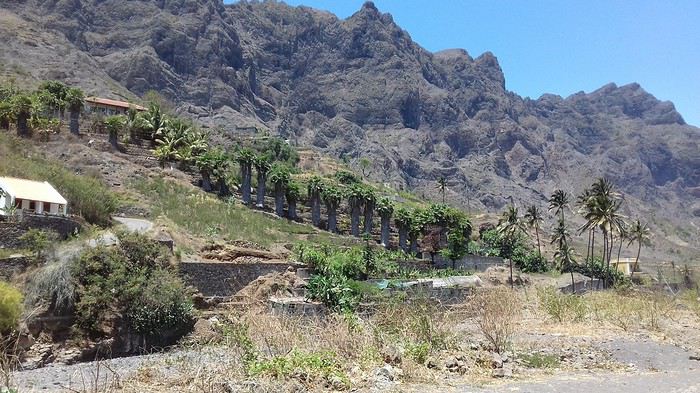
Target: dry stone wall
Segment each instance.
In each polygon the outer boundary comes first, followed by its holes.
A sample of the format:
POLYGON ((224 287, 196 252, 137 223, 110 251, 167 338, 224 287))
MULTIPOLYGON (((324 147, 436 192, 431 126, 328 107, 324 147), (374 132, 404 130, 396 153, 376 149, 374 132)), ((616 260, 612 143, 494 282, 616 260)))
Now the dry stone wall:
POLYGON ((40 229, 55 232, 62 241, 71 235, 80 231, 82 224, 79 220, 71 217, 24 214, 15 220, 9 220, 6 218, 0 219, 0 248, 19 248, 23 247, 20 237, 31 229, 40 229))
POLYGON ((194 287, 203 295, 207 297, 227 297, 232 296, 251 282, 261 276, 275 272, 283 273, 290 268, 296 269, 297 265, 289 263, 265 263, 249 264, 218 262, 180 262, 180 272, 185 282, 194 287))

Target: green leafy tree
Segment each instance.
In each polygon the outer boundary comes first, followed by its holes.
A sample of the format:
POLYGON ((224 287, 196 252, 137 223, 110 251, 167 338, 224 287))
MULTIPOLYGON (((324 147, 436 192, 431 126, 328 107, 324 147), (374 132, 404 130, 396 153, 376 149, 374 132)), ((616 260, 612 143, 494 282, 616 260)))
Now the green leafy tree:
POLYGON ((12 110, 12 115, 16 123, 17 135, 21 137, 29 137, 29 120, 33 113, 34 107, 32 97, 23 93, 18 93, 12 97, 10 103, 12 110))
POLYGON ((641 220, 636 220, 630 227, 628 231, 627 237, 628 245, 631 245, 636 242, 638 246, 638 249, 631 275, 631 279, 633 277, 634 273, 637 269, 639 259, 642 245, 648 246, 650 243, 651 232, 647 224, 641 223, 641 220))
POLYGON ((390 227, 392 215, 394 211, 394 205, 392 201, 387 197, 381 197, 377 202, 377 206, 376 208, 381 220, 380 229, 381 227, 381 234, 380 239, 381 245, 388 249, 390 241, 390 227))
POLYGON ((413 218, 410 211, 409 211, 404 207, 399 207, 395 212, 394 218, 394 222, 397 228, 399 237, 399 249, 405 252, 409 251, 407 242, 408 238, 408 232, 412 225, 413 218))
POLYGON ((46 253, 50 248, 55 237, 52 233, 39 229, 30 229, 22 235, 19 239, 23 244, 26 247, 33 253, 36 262, 41 262, 46 257, 46 253))
POLYGON ((361 170, 363 178, 367 178, 367 173, 371 167, 371 162, 368 158, 364 157, 363 157, 359 159, 359 166, 361 170))
POLYGON ((120 115, 105 117, 104 123, 108 134, 108 138, 109 142, 113 149, 118 149, 118 140, 119 136, 123 131, 126 121, 125 116, 120 115))
MULTIPOLYGON (((504 213, 499 221, 497 229, 500 234, 506 238, 509 244, 513 244, 516 238, 521 234, 525 232, 525 227, 521 218, 519 215, 517 207, 510 205, 504 213)), ((514 287, 513 274, 513 249, 507 249, 502 256, 503 257, 509 260, 510 277, 511 287, 514 287)))
POLYGON ((328 216, 328 231, 335 233, 337 232, 337 211, 343 198, 343 194, 337 187, 330 185, 324 187, 321 196, 326 207, 327 212, 328 216))
POLYGON ((437 190, 441 193, 442 198, 442 202, 444 205, 445 201, 445 195, 447 187, 447 181, 445 177, 444 176, 440 176, 437 181, 437 187, 436 185, 437 190))
POLYGON ((360 215, 363 203, 365 199, 365 190, 363 186, 357 184, 352 186, 347 190, 346 195, 350 209, 351 219, 351 235, 356 237, 360 235, 360 215))
POLYGON ((288 218, 292 220, 296 220, 298 216, 297 215, 297 203, 301 196, 301 189, 299 184, 294 181, 290 181, 286 187, 285 196, 287 200, 288 208, 288 218))
POLYGON ((259 156, 255 159, 254 164, 257 174, 257 181, 256 206, 261 209, 264 208, 265 197, 267 176, 271 168, 271 164, 268 158, 259 156))
POLYGON ((275 210, 276 215, 280 217, 284 217, 284 201, 286 189, 290 181, 290 172, 286 165, 275 163, 270 172, 270 180, 274 188, 275 210))
POLYGON ((456 261, 464 257, 468 252, 468 243, 467 239, 465 239, 463 231, 459 230, 451 230, 447 236, 447 247, 441 250, 440 252, 442 256, 448 259, 452 262, 452 269, 456 269, 455 268, 456 261))
POLYGON ((576 262, 574 254, 574 250, 565 242, 555 253, 554 258, 558 263, 560 271, 565 272, 569 272, 571 277, 572 293, 575 293, 575 287, 574 272, 576 269, 576 262))
POLYGON ((317 227, 320 225, 321 215, 320 211, 321 203, 321 194, 324 188, 323 182, 321 178, 317 176, 312 176, 309 180, 307 187, 307 192, 309 200, 311 206, 312 220, 312 224, 317 227))
POLYGON ((251 202, 251 189, 252 167, 255 160, 255 155, 252 150, 243 147, 236 156, 236 159, 240 166, 241 177, 242 181, 241 185, 242 201, 247 207, 251 202))
POLYGON ((527 208, 527 210, 524 216, 525 222, 527 226, 535 230, 537 245, 538 249, 538 253, 540 257, 542 256, 541 249, 539 233, 540 225, 544 221, 541 210, 537 206, 533 205, 527 208))
POLYGON ((69 88, 66 94, 66 101, 67 107, 69 111, 70 123, 70 131, 72 134, 79 135, 80 131, 79 120, 80 114, 84 107, 84 94, 82 90, 78 88, 69 88))
POLYGON ((43 103, 47 109, 53 113, 57 113, 62 120, 67 104, 67 98, 70 87, 59 81, 45 81, 39 86, 38 93, 41 95, 43 103))

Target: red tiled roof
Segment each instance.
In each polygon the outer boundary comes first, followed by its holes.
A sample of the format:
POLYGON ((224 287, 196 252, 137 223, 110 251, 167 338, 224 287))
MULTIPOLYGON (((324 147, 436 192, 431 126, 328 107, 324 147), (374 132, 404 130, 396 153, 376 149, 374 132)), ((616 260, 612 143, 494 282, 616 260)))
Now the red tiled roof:
POLYGON ((88 97, 84 100, 89 103, 99 104, 107 106, 122 108, 124 109, 133 108, 140 111, 145 111, 146 109, 145 107, 127 102, 109 99, 96 97, 88 97))

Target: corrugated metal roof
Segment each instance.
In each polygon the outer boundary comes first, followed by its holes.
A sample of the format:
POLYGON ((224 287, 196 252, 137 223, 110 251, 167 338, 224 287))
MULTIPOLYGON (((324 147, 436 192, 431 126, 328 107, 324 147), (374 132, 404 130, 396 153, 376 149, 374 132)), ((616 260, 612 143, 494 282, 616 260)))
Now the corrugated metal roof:
POLYGON ((2 188, 10 195, 16 198, 31 200, 35 201, 53 203, 66 205, 67 203, 66 199, 62 197, 56 189, 47 182, 42 182, 6 177, 0 177, 0 188, 2 188))
POLYGON ((84 101, 91 103, 100 104, 108 106, 117 107, 126 109, 130 108, 130 107, 140 111, 145 111, 146 109, 145 107, 127 102, 109 99, 96 97, 88 97, 84 101))

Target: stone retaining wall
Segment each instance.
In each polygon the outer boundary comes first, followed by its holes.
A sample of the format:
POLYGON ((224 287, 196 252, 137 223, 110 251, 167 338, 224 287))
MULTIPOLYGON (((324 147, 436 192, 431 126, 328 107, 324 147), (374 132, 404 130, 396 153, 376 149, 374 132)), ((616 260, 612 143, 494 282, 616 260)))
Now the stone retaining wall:
POLYGON ((19 238, 31 229, 40 229, 54 232, 58 235, 59 239, 64 240, 74 233, 80 230, 82 226, 81 221, 72 217, 32 214, 28 214, 24 213, 13 221, 3 217, 0 221, 0 248, 20 248, 24 246, 19 238))
POLYGON ((187 284, 194 286, 203 295, 207 297, 220 296, 225 297, 232 296, 245 286, 259 277, 273 272, 284 273, 291 267, 295 270, 298 266, 297 264, 287 263, 266 263, 248 264, 217 262, 180 262, 180 273, 187 284))
POLYGON ((9 281, 15 276, 24 272, 31 263, 31 261, 28 257, 24 256, 18 256, 16 257, 11 257, 0 259, 0 278, 9 281))
MULTIPOLYGON (((467 255, 460 260, 456 261, 455 266, 456 269, 460 269, 472 271, 482 272, 491 267, 505 264, 503 258, 474 255, 467 255)), ((449 260, 439 255, 435 255, 435 268, 443 268, 452 267, 452 262, 449 260)))

